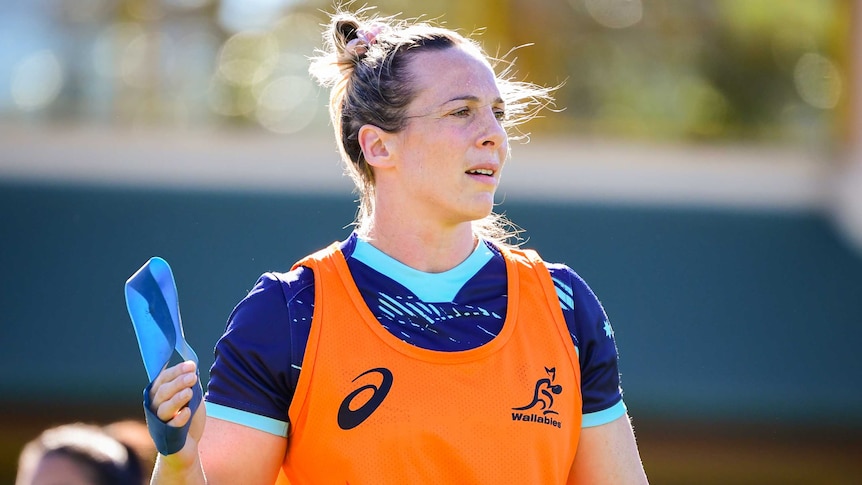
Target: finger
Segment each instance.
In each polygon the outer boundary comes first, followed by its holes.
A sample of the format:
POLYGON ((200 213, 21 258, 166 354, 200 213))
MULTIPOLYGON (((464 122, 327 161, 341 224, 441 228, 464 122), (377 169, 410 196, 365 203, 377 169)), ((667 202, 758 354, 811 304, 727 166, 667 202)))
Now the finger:
POLYGON ((169 422, 177 417, 178 414, 184 409, 188 409, 188 404, 193 395, 193 390, 190 388, 185 388, 176 393, 169 399, 158 405, 156 413, 157 417, 164 422, 169 422))
POLYGON ((157 388, 151 388, 151 402, 154 408, 158 408, 162 403, 171 399, 177 394, 194 386, 198 381, 198 376, 194 373, 189 373, 180 375, 173 380, 165 383, 157 388))
POLYGON ((183 427, 191 418, 192 414, 190 408, 186 406, 180 409, 170 421, 166 421, 168 426, 177 427, 183 427))
POLYGON ((187 363, 182 363, 174 367, 167 369, 160 374, 154 382, 150 389, 150 401, 154 410, 158 408, 161 403, 168 400, 183 389, 194 385, 198 379, 193 361, 188 363, 192 365, 184 365, 187 363))
POLYGON ((177 377, 182 374, 192 373, 196 371, 196 364, 192 361, 185 361, 170 367, 164 368, 157 376, 153 383, 153 387, 158 387, 165 383, 173 380, 177 377))

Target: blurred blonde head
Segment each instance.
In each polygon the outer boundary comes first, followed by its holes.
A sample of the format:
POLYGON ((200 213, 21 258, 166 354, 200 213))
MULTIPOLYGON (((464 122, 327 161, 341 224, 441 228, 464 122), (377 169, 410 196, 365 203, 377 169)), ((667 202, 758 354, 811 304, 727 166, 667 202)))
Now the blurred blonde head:
POLYGON ((25 445, 20 454, 15 485, 47 485, 61 483, 69 485, 125 485, 143 483, 146 477, 138 457, 131 448, 98 426, 79 423, 73 423, 59 426, 45 430, 37 437, 25 445))

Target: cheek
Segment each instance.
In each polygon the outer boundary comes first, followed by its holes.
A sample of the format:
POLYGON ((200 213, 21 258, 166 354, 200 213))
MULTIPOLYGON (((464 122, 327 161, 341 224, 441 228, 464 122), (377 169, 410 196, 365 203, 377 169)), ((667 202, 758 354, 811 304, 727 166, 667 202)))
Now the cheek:
POLYGON ((421 185, 431 185, 440 190, 443 184, 442 180, 447 178, 451 180, 453 176, 462 173, 465 153, 469 150, 472 140, 467 130, 442 123, 430 125, 427 129, 411 131, 405 135, 403 146, 406 150, 406 169, 417 178, 415 182, 421 185))
POLYGON ((452 133, 443 126, 413 130, 404 137, 401 149, 405 151, 405 155, 409 158, 416 159, 428 159, 441 152, 441 149, 449 145, 448 141, 452 139, 452 133))
POLYGON ((451 134, 444 130, 434 133, 430 133, 417 140, 408 148, 412 152, 410 157, 416 161, 417 169, 423 172, 432 172, 443 169, 447 164, 456 161, 457 148, 458 144, 451 134))

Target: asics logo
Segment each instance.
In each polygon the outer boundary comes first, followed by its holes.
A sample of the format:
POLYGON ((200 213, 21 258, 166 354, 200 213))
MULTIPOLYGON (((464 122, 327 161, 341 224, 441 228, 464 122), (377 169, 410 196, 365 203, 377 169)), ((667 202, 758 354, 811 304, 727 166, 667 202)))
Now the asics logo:
POLYGON ((390 390, 393 382, 393 376, 390 370, 382 367, 368 370, 354 378, 352 382, 355 382, 364 376, 371 374, 376 374, 380 376, 380 384, 369 383, 362 385, 346 396, 339 408, 337 416, 337 422, 339 427, 344 430, 349 430, 355 428, 363 422, 378 408, 385 398, 390 390), (370 390, 372 395, 356 408, 352 408, 353 401, 361 394, 365 394, 370 390))

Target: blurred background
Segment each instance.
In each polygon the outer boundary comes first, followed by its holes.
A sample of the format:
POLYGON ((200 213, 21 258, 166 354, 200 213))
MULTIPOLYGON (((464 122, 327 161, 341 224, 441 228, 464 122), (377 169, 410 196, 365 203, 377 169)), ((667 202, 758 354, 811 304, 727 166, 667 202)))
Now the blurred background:
MULTIPOLYGON (((499 209, 525 230, 526 242, 549 260, 568 263, 588 281, 607 309, 616 332, 623 383, 649 477, 657 484, 862 484, 862 356, 862 101, 862 4, 854 0, 488 0, 423 2, 377 1, 378 12, 434 20, 478 36, 489 53, 517 59, 516 78, 556 86, 558 109, 529 124, 530 144, 516 144, 499 193, 499 209)), ((76 420, 99 422, 141 417, 141 392, 147 381, 123 298, 123 282, 151 256, 163 256, 174 267, 187 337, 201 357, 204 383, 215 343, 230 311, 265 270, 284 270, 305 253, 348 235, 356 204, 349 179, 342 175, 326 112, 327 94, 306 74, 331 2, 307 0, 0 0, 0 421, 0 483, 12 482, 20 446, 45 426, 76 420)))

